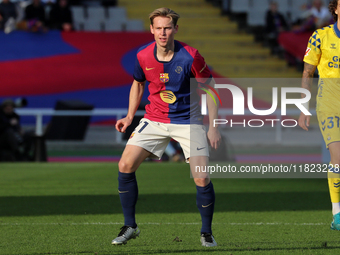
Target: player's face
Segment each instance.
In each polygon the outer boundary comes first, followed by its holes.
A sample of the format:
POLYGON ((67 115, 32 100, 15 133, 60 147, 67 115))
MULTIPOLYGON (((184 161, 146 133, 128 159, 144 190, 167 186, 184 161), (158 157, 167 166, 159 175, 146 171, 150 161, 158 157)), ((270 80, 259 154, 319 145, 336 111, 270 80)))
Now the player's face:
POLYGON ((153 21, 153 25, 150 25, 150 29, 152 34, 154 34, 154 37, 156 42, 158 46, 163 47, 167 47, 173 45, 174 41, 174 35, 177 33, 178 29, 178 25, 174 26, 174 24, 172 23, 170 18, 166 17, 155 17, 153 21))
POLYGON ((336 13, 338 16, 338 22, 340 19, 340 1, 338 0, 337 7, 335 11, 335 15, 336 13))

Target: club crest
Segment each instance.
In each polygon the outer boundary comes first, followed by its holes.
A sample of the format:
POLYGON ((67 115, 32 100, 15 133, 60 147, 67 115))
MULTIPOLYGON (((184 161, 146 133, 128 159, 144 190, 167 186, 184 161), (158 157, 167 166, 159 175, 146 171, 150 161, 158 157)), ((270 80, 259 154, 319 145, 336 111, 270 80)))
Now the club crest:
POLYGON ((160 81, 164 83, 168 82, 169 80, 169 74, 167 73, 160 73, 160 81))

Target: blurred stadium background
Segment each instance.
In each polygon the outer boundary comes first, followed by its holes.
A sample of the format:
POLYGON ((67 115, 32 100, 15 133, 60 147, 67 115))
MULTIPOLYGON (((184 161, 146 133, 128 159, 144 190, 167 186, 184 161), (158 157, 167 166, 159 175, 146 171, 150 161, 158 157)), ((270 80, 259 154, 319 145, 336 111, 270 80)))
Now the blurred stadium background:
MULTIPOLYGON (((234 179, 226 178, 214 179, 216 198, 213 231, 219 246, 209 251, 200 246, 198 237, 200 220, 195 203, 195 188, 190 178, 187 164, 143 162, 137 174, 140 191, 136 210, 138 223, 142 230, 141 237, 122 247, 112 247, 111 243, 123 221, 117 188, 117 163, 125 144, 114 129, 116 116, 69 117, 53 116, 47 112, 43 118, 43 132, 46 138, 47 160, 54 163, 0 163, 0 254, 209 254, 250 254, 336 254, 340 251, 337 232, 328 230, 331 219, 331 206, 328 199, 327 181, 322 179, 234 179)), ((0 103, 7 99, 27 98, 27 107, 15 109, 18 113, 34 109, 97 110, 109 109, 113 111, 127 110, 129 89, 132 81, 133 63, 138 47, 153 40, 149 30, 148 14, 157 7, 169 6, 180 14, 178 39, 198 49, 204 57, 217 78, 235 80, 244 91, 250 83, 254 90, 256 106, 270 107, 272 87, 288 86, 280 82, 283 78, 300 79, 302 60, 311 30, 303 33, 285 32, 279 36, 280 48, 274 52, 265 37, 265 15, 270 0, 74 0, 71 7, 73 13, 75 32, 62 32, 53 30, 43 33, 32 33, 16 30, 8 34, 0 31, 0 103), (255 82, 255 78, 277 79, 275 84, 255 82)), ((298 127, 282 129, 266 126, 262 128, 225 127, 221 128, 226 143, 215 158, 233 161, 234 166, 274 163, 320 163, 322 159, 322 139, 314 117, 308 133, 298 127)), ((311 4, 309 0, 278 0, 279 8, 291 25, 299 16, 301 6, 311 4)), ((36 130, 36 116, 20 116, 24 130, 36 130)), ((23 9, 30 1, 12 0, 23 9)), ((316 87, 314 85, 311 106, 315 104, 316 87)), ((46 3, 46 14, 52 7, 46 3)), ((143 99, 145 103, 148 94, 146 90, 143 99)), ((231 102, 224 108, 231 110, 231 102)))
MULTIPOLYGON (((8 34, 0 32, 0 61, 1 79, 0 102, 8 98, 15 99, 25 97, 28 101, 27 109, 43 108, 48 109, 126 109, 128 105, 128 95, 132 77, 134 57, 138 47, 153 40, 149 30, 148 14, 157 7, 166 6, 180 13, 179 30, 176 39, 185 42, 198 49, 205 58, 217 78, 301 78, 302 59, 308 39, 312 32, 308 31, 303 33, 284 32, 279 36, 280 48, 274 55, 265 38, 265 16, 270 4, 269 0, 188 0, 156 1, 123 0, 115 1, 79 0, 71 2, 75 31, 63 32, 52 30, 45 33, 30 33, 16 30, 8 34)), ((222 132, 226 139, 226 152, 238 162, 287 162, 296 156, 296 162, 321 162, 322 139, 314 118, 309 132, 304 132, 298 127, 279 130, 268 126, 260 129, 240 128, 223 128, 222 132)), ((44 133, 49 124, 54 133, 46 136, 48 161, 117 161, 125 142, 120 142, 114 129, 115 116, 92 116, 89 121, 77 127, 78 138, 56 137, 56 133, 71 122, 70 118, 57 117, 43 116, 44 133)), ((294 23, 302 11, 301 6, 311 4, 309 0, 278 0, 278 8, 290 24, 294 23)), ((262 83, 253 83, 254 95, 260 106, 271 106, 272 87, 262 83)), ((35 129, 36 121, 35 116, 22 116, 22 124, 25 130, 35 129)), ((12 1, 22 8, 30 1, 12 1)), ((312 104, 313 108, 316 89, 313 87, 312 104)), ((48 2, 45 7, 47 15, 51 7, 48 2)), ((146 90, 143 99, 145 103, 148 95, 146 90)), ((79 123, 79 117, 73 117, 74 121, 79 123)), ((240 88, 247 89, 241 82, 240 88)), ((286 85, 274 84, 279 87, 286 85)), ((226 108, 231 108, 231 103, 226 108)))

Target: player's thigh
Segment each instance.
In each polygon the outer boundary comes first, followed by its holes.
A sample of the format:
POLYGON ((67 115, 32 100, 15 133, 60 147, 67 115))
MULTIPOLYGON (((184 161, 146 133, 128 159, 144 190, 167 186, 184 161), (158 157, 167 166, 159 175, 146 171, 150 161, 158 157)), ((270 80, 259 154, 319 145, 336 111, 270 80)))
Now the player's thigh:
MULTIPOLYGON (((340 114, 336 114, 329 112, 318 111, 317 114, 320 129, 327 148, 329 148, 329 145, 334 143, 336 142, 340 142, 340 114)), ((335 145, 331 147, 336 147, 335 145)))
POLYGON ((194 125, 171 125, 170 127, 171 133, 171 137, 175 140, 179 142, 184 153, 186 160, 194 156, 204 156, 209 157, 209 147, 205 127, 202 125, 192 124, 194 125))
POLYGON ((119 171, 125 173, 131 173, 136 171, 139 166, 146 158, 150 156, 151 153, 143 148, 138 146, 132 145, 126 145, 121 158, 119 162, 119 171))
POLYGON ((147 119, 143 118, 138 125, 131 135, 128 141, 127 145, 133 145, 138 146, 143 148, 147 151, 151 153, 149 157, 160 159, 162 156, 171 138, 170 137, 168 128, 162 123, 154 122, 147 119))

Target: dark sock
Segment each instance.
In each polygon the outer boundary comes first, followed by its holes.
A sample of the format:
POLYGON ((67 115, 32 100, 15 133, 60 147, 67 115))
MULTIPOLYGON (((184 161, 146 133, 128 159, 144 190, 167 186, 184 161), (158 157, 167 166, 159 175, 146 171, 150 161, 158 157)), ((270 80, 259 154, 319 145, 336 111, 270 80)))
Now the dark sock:
POLYGON ((196 186, 197 190, 196 203, 201 215, 202 222, 202 226, 201 233, 212 233, 211 227, 214 210, 215 196, 215 194, 212 182, 210 182, 207 186, 203 187, 196 186))
POLYGON ((137 201, 138 195, 138 188, 135 173, 123 173, 119 172, 118 175, 118 184, 119 182, 118 188, 120 199, 123 211, 125 222, 124 226, 125 225, 133 227, 137 226, 135 219, 135 206, 137 201))

